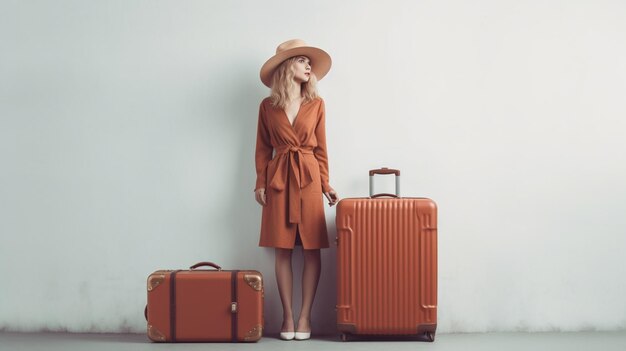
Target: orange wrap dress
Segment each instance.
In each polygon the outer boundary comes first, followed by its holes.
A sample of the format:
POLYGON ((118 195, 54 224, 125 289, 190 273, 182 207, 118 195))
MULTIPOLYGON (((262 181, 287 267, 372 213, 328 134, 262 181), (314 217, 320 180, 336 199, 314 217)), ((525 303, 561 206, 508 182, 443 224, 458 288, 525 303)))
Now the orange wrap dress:
POLYGON ((310 249, 328 248, 329 244, 324 210, 323 193, 330 190, 325 128, 325 109, 324 102, 320 97, 302 104, 292 125, 283 109, 272 106, 269 98, 265 98, 260 104, 258 122, 255 158, 257 176, 255 189, 266 188, 266 205, 263 205, 259 246, 281 248, 295 248, 296 232, 299 232, 303 248, 310 249))

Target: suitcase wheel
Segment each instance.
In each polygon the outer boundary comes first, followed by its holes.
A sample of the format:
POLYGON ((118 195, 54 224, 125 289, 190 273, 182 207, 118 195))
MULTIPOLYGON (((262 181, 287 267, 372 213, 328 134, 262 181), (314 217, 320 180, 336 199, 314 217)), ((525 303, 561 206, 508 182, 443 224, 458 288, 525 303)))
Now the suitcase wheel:
POLYGON ((426 331, 425 336, 429 342, 434 342, 435 338, 435 334, 432 332, 427 332, 426 331))
POLYGON ((340 340, 344 342, 348 341, 348 336, 350 336, 346 333, 341 333, 340 338, 342 339, 340 340))

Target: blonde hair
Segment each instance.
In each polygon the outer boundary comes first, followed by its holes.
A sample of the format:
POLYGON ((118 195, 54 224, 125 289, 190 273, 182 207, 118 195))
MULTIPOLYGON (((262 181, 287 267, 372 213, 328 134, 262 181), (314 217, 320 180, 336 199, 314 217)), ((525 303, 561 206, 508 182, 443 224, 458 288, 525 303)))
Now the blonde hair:
MULTIPOLYGON (((295 75, 295 70, 293 67, 294 64, 300 56, 296 56, 283 61, 275 70, 272 77, 272 81, 270 98, 272 106, 285 109, 291 98, 295 98, 289 96, 290 89, 292 84, 296 84, 293 79, 295 75)), ((303 98, 303 104, 313 100, 319 97, 317 89, 317 79, 314 73, 311 71, 309 81, 301 84, 301 94, 303 98)))

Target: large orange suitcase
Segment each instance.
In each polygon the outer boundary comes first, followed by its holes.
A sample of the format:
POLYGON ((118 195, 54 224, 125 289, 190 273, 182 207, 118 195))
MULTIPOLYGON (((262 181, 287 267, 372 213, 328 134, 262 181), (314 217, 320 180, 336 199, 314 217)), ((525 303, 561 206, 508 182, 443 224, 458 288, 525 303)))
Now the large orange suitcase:
POLYGON ((145 313, 147 321, 147 335, 153 342, 256 342, 262 337, 263 325, 263 278, 260 272, 252 270, 237 270, 227 271, 211 262, 202 262, 193 266, 188 270, 160 270, 153 273, 147 278, 147 304, 145 313), (196 269, 203 266, 209 266, 216 269, 196 269))
POLYGON ((380 337, 412 336, 417 339, 434 340, 437 322, 437 206, 431 199, 399 197, 399 170, 382 168, 370 171, 370 198, 344 198, 338 203, 336 219, 338 252, 337 266, 337 321, 342 340, 347 340, 352 335, 365 335, 380 337), (396 174, 396 194, 373 194, 373 179, 375 174, 396 174))

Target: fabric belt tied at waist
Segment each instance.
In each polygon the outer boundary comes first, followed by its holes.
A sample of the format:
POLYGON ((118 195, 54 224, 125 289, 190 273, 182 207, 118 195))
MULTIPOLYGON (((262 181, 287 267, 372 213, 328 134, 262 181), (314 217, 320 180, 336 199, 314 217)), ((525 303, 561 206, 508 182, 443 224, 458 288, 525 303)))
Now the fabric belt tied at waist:
POLYGON ((300 223, 301 219, 301 190, 313 182, 312 173, 308 163, 304 162, 303 157, 304 154, 313 154, 313 149, 309 147, 301 147, 285 145, 277 148, 275 157, 277 164, 275 173, 271 177, 270 187, 278 191, 283 191, 287 186, 289 192, 288 196, 289 200, 288 209, 290 223, 300 223))

